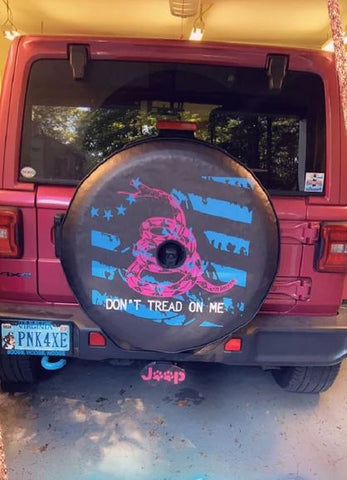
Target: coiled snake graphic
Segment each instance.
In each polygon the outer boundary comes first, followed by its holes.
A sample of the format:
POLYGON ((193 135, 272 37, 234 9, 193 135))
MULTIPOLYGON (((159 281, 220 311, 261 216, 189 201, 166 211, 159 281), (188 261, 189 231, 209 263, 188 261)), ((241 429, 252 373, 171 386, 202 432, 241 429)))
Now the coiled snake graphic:
POLYGON ((152 198, 168 202, 174 212, 172 218, 158 217, 151 217, 142 222, 139 229, 140 238, 135 244, 132 252, 135 259, 125 273, 125 279, 129 287, 143 296, 162 297, 168 298, 184 294, 196 285, 209 293, 220 294, 228 291, 237 283, 234 279, 222 285, 214 285, 203 278, 203 270, 201 258, 197 251, 197 241, 192 232, 187 228, 185 215, 179 203, 173 196, 162 190, 149 187, 142 183, 136 184, 132 182, 137 191, 133 192, 118 191, 119 194, 130 195, 135 198, 152 198), (155 254, 156 250, 163 242, 170 240, 179 241, 186 249, 186 258, 182 266, 168 270, 158 264, 155 254), (157 274, 180 274, 181 278, 174 282, 167 282, 155 283, 145 280, 142 275, 146 272, 157 274))

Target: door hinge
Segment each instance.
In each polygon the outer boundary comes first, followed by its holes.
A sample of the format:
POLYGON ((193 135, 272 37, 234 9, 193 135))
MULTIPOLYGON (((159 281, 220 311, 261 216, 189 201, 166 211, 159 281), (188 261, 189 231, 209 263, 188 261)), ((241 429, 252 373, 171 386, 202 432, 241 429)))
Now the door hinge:
POLYGON ((311 294, 311 288, 312 284, 311 279, 301 279, 298 284, 297 289, 296 295, 298 300, 307 300, 310 298, 311 294))
POLYGON ((316 243, 319 237, 320 228, 320 224, 317 222, 310 222, 304 230, 304 244, 312 244, 316 243))
POLYGON ((320 225, 318 222, 302 222, 284 221, 280 223, 281 239, 281 243, 292 243, 309 244, 313 244, 317 241, 319 237, 320 225))
POLYGON ((305 301, 310 298, 311 292, 312 280, 309 278, 290 278, 280 277, 276 279, 271 288, 269 294, 272 295, 284 296, 292 298, 294 300, 300 300, 305 301))
POLYGON ((76 80, 82 80, 85 75, 85 70, 87 65, 88 59, 88 49, 86 45, 72 44, 68 46, 68 54, 70 65, 72 69, 73 79, 76 80))
POLYGON ((267 74, 269 78, 269 90, 281 91, 284 79, 286 75, 288 67, 289 62, 289 58, 287 55, 275 54, 268 54, 266 62, 266 66, 267 74))

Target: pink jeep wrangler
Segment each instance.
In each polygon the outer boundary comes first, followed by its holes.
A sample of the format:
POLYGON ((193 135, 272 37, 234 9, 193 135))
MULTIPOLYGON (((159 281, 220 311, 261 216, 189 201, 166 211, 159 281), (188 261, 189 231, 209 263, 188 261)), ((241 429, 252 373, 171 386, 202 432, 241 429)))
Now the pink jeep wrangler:
POLYGON ((143 376, 145 380, 179 383, 185 377, 175 362, 216 362, 232 365, 256 365, 272 370, 277 383, 288 391, 317 393, 330 387, 347 352, 347 311, 341 306, 347 259, 347 151, 333 56, 323 52, 250 46, 169 41, 48 37, 23 37, 13 42, 3 82, 0 110, 0 306, 1 340, 0 375, 3 387, 37 381, 43 371, 63 366, 65 356, 87 359, 136 359, 152 361, 143 376))

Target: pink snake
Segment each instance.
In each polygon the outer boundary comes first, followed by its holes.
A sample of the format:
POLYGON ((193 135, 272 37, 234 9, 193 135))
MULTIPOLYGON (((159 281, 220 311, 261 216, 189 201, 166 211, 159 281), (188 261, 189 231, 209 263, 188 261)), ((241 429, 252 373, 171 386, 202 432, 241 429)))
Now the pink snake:
POLYGON ((187 228, 185 215, 180 205, 176 199, 164 191, 149 187, 141 183, 137 188, 136 192, 130 192, 118 191, 119 194, 130 195, 135 198, 153 198, 167 201, 173 210, 173 218, 157 217, 151 217, 141 223, 139 231, 140 238, 133 247, 132 253, 136 257, 134 261, 128 268, 125 274, 125 279, 129 287, 143 296, 169 298, 186 293, 196 285, 210 293, 219 294, 229 291, 236 283, 234 279, 222 285, 213 285, 203 277, 203 271, 201 259, 197 251, 197 244, 194 234, 187 228), (155 254, 158 246, 169 240, 179 241, 186 249, 186 258, 184 264, 177 268, 167 269, 163 268, 158 264, 155 254), (179 280, 171 283, 163 282, 158 284, 147 281, 142 278, 144 272, 149 272, 155 274, 178 274, 182 275, 179 280), (166 233, 162 233, 163 229, 166 233))

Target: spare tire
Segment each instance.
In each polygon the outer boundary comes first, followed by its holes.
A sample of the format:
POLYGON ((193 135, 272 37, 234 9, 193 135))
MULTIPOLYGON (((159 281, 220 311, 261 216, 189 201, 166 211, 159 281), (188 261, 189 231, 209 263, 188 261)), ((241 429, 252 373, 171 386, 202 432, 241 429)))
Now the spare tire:
POLYGON ((159 138, 136 144, 116 153, 92 171, 81 183, 70 205, 62 227, 62 242, 61 261, 68 281, 74 294, 87 315, 97 324, 121 347, 162 352, 176 352, 194 349, 222 338, 251 321, 261 305, 274 279, 277 270, 279 253, 279 239, 277 219, 269 197, 251 172, 223 151, 204 143, 193 140, 159 138))

